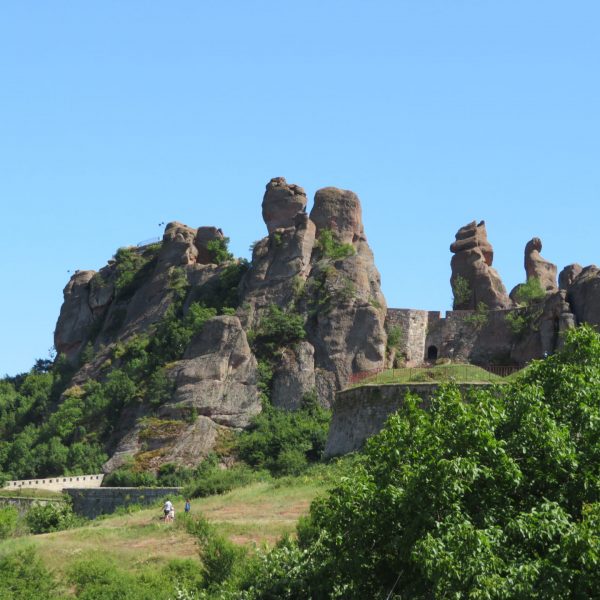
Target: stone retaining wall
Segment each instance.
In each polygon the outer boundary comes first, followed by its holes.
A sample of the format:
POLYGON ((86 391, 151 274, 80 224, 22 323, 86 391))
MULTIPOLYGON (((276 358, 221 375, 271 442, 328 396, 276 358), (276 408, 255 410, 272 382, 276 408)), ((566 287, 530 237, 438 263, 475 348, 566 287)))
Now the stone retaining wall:
MULTIPOLYGON (((440 385, 436 383, 412 383, 410 384, 365 385, 338 392, 334 401, 332 419, 324 455, 330 457, 344 454, 360 449, 368 438, 378 433, 382 428, 389 415, 397 411, 401 406, 408 391, 421 397, 423 407, 427 407, 430 399, 440 385)), ((491 385, 486 383, 458 384, 461 391, 465 392, 470 389, 478 389, 491 385)))
POLYGON ((44 505, 49 503, 56 504, 63 504, 64 500, 60 498, 53 499, 51 498, 18 497, 8 497, 0 496, 0 507, 9 506, 15 507, 20 514, 25 514, 34 505, 44 505))
POLYGON ((3 489, 18 490, 24 490, 41 489, 58 492, 68 487, 89 488, 97 488, 101 486, 105 474, 87 474, 89 475, 67 476, 39 478, 27 480, 10 480, 5 484, 3 489))
POLYGON ((150 505, 168 496, 177 496, 182 492, 180 487, 158 488, 123 487, 117 488, 107 487, 94 489, 76 488, 69 488, 64 491, 71 497, 74 513, 93 519, 102 514, 110 514, 120 507, 135 504, 150 505))

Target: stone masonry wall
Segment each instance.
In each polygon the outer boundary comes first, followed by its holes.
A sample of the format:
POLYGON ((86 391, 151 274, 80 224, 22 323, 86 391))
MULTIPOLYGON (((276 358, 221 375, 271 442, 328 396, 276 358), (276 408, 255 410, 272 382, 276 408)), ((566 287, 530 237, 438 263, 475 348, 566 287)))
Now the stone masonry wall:
POLYGON ((97 488, 101 486, 105 474, 93 474, 89 475, 68 476, 41 478, 26 480, 10 480, 5 484, 3 489, 18 490, 27 490, 40 489, 57 492, 69 487, 88 488, 97 488))
POLYGON ((399 356, 404 358, 407 366, 413 366, 421 364, 425 360, 426 354, 426 338, 431 323, 439 322, 441 316, 439 311, 430 311, 410 309, 388 309, 386 320, 386 330, 389 332, 392 327, 399 327, 402 333, 397 352, 399 356))
POLYGON ((84 488, 71 488, 64 490, 71 498, 74 512, 91 519, 95 518, 102 514, 110 514, 120 507, 135 504, 149 505, 168 496, 178 496, 181 492, 181 488, 139 488, 131 487, 111 488, 107 487, 94 489, 84 488))
MULTIPOLYGON (((438 384, 434 383, 414 384, 374 385, 365 385, 338 392, 333 407, 333 414, 324 455, 330 457, 344 454, 360 449, 368 438, 378 433, 390 415, 400 409, 407 393, 414 393, 422 398, 422 406, 427 407, 432 396, 438 388, 438 384)), ((462 392, 489 386, 489 384, 473 383, 458 385, 462 392)))

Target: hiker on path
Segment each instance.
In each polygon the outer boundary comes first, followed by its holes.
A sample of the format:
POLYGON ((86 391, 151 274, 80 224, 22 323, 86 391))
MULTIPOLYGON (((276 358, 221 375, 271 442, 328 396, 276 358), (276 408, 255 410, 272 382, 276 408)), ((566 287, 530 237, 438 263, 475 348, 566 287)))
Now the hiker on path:
POLYGON ((170 519, 171 513, 173 509, 173 505, 169 499, 167 498, 164 504, 163 509, 165 523, 172 519, 170 519))

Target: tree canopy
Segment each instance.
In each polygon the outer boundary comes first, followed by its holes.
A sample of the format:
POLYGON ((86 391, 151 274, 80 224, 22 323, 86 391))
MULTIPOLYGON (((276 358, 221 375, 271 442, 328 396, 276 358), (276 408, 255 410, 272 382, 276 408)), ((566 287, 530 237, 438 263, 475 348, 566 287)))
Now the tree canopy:
POLYGON ((328 496, 312 504, 310 516, 299 528, 299 541, 277 549, 265 563, 257 597, 275 598, 518 599, 600 598, 600 336, 588 326, 567 333, 564 351, 532 365, 516 383, 476 392, 464 399, 456 386, 448 385, 439 391, 428 409, 420 408, 420 399, 408 396, 402 410, 390 417, 384 430, 368 442, 364 456, 352 476, 344 479, 328 496))

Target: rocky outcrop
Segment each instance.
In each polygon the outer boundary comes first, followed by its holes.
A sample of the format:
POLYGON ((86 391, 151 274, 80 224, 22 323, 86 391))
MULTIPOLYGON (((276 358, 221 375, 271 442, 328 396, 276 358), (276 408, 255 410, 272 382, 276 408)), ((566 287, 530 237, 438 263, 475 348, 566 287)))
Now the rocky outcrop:
POLYGON ((193 410, 199 415, 207 417, 219 425, 238 428, 247 426, 252 416, 260 412, 261 406, 257 388, 256 360, 251 351, 244 331, 238 318, 234 316, 219 316, 207 321, 200 332, 191 342, 186 351, 183 359, 173 372, 176 384, 176 389, 172 401, 161 408, 160 415, 170 417, 186 415, 193 410))
POLYGON ((306 341, 301 341, 294 346, 283 350, 278 366, 273 378, 271 393, 271 401, 274 406, 289 410, 295 410, 301 407, 304 399, 316 390, 314 347, 306 341))
POLYGON ((600 328, 600 269, 593 264, 582 269, 578 276, 576 277, 567 290, 567 298, 578 323, 586 322, 600 328))
POLYGON ((308 339, 315 349, 316 385, 320 397, 332 402, 334 390, 345 387, 352 373, 383 368, 385 361, 385 350, 387 337, 384 326, 387 308, 380 286, 380 275, 375 266, 373 255, 364 234, 360 201, 353 192, 330 187, 317 191, 310 217, 317 227, 317 250, 313 255, 311 272, 306 285, 306 292, 300 305, 306 311, 308 339), (328 255, 326 246, 320 243, 321 236, 332 234, 335 247, 332 255, 328 255))
POLYGON ((310 218, 305 211, 306 200, 300 187, 288 184, 282 177, 269 182, 263 201, 263 215, 270 235, 254 244, 251 266, 242 284, 241 304, 244 309, 241 316, 245 328, 256 328, 272 304, 284 310, 301 314, 306 322, 307 338, 294 349, 285 349, 279 356, 273 383, 273 403, 290 408, 299 406, 302 396, 315 389, 320 401, 326 405, 330 403, 336 390, 344 386, 353 372, 382 368, 385 360, 386 333, 384 327, 386 304, 380 288, 380 278, 364 232, 360 201, 354 192, 332 188, 317 190, 310 218), (319 237, 328 237, 330 248, 324 249, 319 237), (342 251, 331 254, 332 248, 342 251))
POLYGON ((214 257, 208 246, 210 242, 217 240, 224 240, 225 237, 221 228, 212 227, 200 227, 198 228, 194 242, 198 253, 197 262, 204 265, 214 263, 214 257))
POLYGON ((450 246, 450 250, 454 255, 451 261, 451 284, 454 294, 454 310, 475 310, 481 302, 489 309, 509 308, 512 303, 508 295, 499 275, 492 266, 493 260, 493 249, 488 240, 484 220, 478 224, 474 221, 458 230, 455 242, 450 246))
POLYGON ((576 279, 579 275, 583 269, 583 267, 577 263, 573 263, 564 267, 560 273, 558 278, 559 284, 559 288, 564 290, 568 290, 571 285, 576 279))
POLYGON ((553 293, 549 293, 544 300, 524 308, 516 309, 516 314, 524 314, 529 322, 528 327, 518 335, 513 336, 513 347, 511 351, 511 359, 515 364, 524 365, 531 360, 542 358, 560 349, 563 345, 564 333, 569 329, 575 326, 575 317, 571 311, 571 307, 566 298, 566 293, 563 289, 553 293))
POLYGON ((524 262, 527 280, 534 278, 539 280, 542 288, 547 292, 553 292, 557 290, 557 267, 553 264, 542 257, 540 253, 542 246, 541 238, 534 237, 526 244, 525 251, 524 262))
POLYGON ((357 195, 353 192, 332 187, 328 187, 316 191, 314 205, 309 218, 315 223, 317 230, 317 235, 323 230, 330 230, 335 232, 337 239, 343 243, 356 243, 360 241, 366 241, 362 220, 362 214, 361 205, 357 195))
POLYGON ((273 233, 276 229, 295 227, 295 218, 298 213, 304 213, 306 208, 307 200, 306 194, 302 188, 293 184, 288 184, 283 177, 272 178, 267 185, 262 204, 262 215, 268 229, 269 234, 273 233))
POLYGON ((63 292, 64 299, 54 334, 54 345, 57 353, 65 356, 69 361, 74 362, 88 339, 94 316, 90 303, 90 282, 96 273, 92 271, 76 271, 69 281, 63 292))

